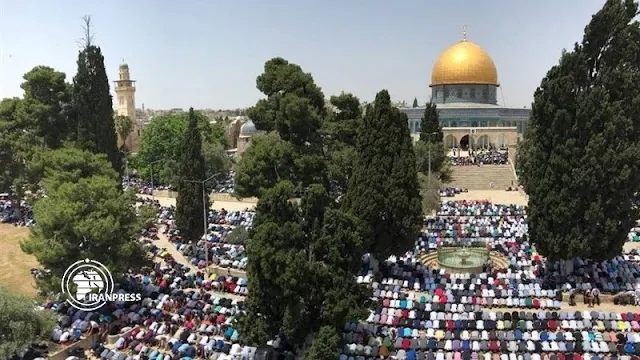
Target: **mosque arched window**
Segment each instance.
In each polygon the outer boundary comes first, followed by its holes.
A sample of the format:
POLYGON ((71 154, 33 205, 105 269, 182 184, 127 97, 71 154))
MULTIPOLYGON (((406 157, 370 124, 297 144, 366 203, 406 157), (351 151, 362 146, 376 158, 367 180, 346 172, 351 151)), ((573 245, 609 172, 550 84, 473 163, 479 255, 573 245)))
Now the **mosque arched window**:
POLYGON ((488 91, 487 89, 483 89, 483 97, 484 99, 488 99, 488 91))
POLYGON ((470 90, 470 98, 475 99, 476 95, 476 90, 477 89, 473 88, 471 89, 470 90))
POLYGON ((450 90, 446 89, 444 92, 444 96, 446 97, 449 97, 450 95, 450 90))
POLYGON ((462 98, 462 91, 463 90, 459 89, 457 91, 457 96, 458 98, 462 98))

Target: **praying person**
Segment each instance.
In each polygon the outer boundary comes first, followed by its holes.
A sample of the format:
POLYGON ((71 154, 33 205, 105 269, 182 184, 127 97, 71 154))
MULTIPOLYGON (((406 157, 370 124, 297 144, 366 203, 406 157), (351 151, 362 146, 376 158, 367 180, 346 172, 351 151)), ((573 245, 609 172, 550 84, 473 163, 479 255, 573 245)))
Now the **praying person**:
POLYGON ((600 304, 600 292, 598 288, 596 287, 594 287, 592 291, 592 297, 591 306, 595 305, 594 304, 599 306, 600 304))

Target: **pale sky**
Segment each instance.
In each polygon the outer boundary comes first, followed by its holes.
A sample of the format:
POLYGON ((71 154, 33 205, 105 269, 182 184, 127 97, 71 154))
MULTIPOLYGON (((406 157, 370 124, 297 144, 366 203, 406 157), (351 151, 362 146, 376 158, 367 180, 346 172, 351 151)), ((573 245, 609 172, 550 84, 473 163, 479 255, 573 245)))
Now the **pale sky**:
POLYGON ((445 1, 415 0, 384 1, 380 0, 266 0, 111 0, 107 1, 65 0, 0 0, 0 98, 23 95, 20 86, 23 74, 37 65, 46 65, 66 73, 70 82, 76 71, 77 41, 82 35, 82 15, 92 15, 96 44, 101 46, 110 82, 116 79, 118 66, 123 58, 129 65, 132 77, 137 81, 137 106, 156 109, 181 108, 231 108, 252 106, 262 95, 255 89, 255 79, 268 59, 279 56, 298 64, 312 75, 327 96, 344 91, 353 93, 364 100, 371 100, 380 89, 388 89, 394 101, 419 99, 422 104, 429 99, 431 69, 438 55, 448 46, 460 40, 463 24, 468 27, 468 38, 488 51, 496 64, 506 106, 518 107, 530 106, 534 91, 549 68, 557 62, 563 48, 572 48, 574 42, 581 40, 584 28, 593 14, 604 4, 604 0, 549 0, 527 1, 492 0, 449 0, 445 1))

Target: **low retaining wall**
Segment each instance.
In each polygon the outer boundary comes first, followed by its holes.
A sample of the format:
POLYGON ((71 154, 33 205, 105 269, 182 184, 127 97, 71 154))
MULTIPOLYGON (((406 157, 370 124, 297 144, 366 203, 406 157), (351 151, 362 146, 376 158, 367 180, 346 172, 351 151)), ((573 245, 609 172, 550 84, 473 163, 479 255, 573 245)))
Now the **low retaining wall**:
MULTIPOLYGON (((248 198, 243 198, 239 199, 228 193, 214 193, 210 195, 210 199, 215 202, 215 201, 230 202, 243 202, 256 204, 258 199, 254 197, 248 198)), ((173 198, 177 198, 177 192, 168 190, 154 190, 154 196, 158 197, 173 198)))
POLYGON ((90 349, 92 342, 99 340, 99 335, 96 334, 80 340, 77 342, 53 354, 48 357, 49 359, 58 360, 65 360, 68 356, 70 350, 77 348, 90 349))

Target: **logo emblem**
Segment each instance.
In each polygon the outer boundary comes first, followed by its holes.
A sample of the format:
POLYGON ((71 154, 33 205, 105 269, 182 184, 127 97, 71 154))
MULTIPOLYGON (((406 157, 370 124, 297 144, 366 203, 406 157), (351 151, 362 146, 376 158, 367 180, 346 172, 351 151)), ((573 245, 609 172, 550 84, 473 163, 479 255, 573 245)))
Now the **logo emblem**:
POLYGON ((62 278, 61 284, 62 292, 68 296, 67 302, 77 309, 85 311, 92 311, 100 308, 105 305, 108 300, 104 295, 112 294, 114 287, 114 282, 111 274, 107 268, 101 263, 94 260, 86 259, 75 262, 67 268, 62 278), (75 292, 71 285, 75 285, 75 292))

